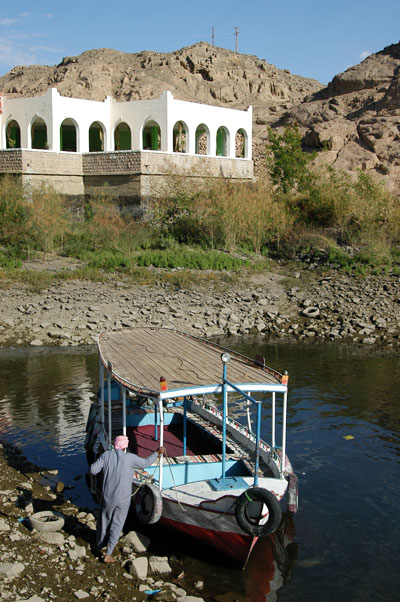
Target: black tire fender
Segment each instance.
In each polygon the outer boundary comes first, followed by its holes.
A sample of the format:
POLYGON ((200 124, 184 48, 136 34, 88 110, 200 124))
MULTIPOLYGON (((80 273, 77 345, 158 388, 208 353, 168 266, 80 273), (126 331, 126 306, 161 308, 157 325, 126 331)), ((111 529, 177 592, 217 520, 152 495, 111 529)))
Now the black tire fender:
POLYGON ((238 524, 241 529, 250 535, 261 537, 266 536, 272 533, 279 527, 282 516, 282 511, 279 503, 274 494, 264 488, 256 487, 251 487, 240 495, 236 501, 235 506, 235 517, 238 524), (267 507, 269 515, 267 522, 263 524, 258 524, 258 519, 254 519, 249 515, 248 506, 253 502, 261 502, 267 507))
POLYGON ((135 511, 138 519, 145 524, 153 524, 159 521, 162 514, 162 509, 163 505, 161 491, 151 483, 147 483, 140 487, 135 496, 135 511))

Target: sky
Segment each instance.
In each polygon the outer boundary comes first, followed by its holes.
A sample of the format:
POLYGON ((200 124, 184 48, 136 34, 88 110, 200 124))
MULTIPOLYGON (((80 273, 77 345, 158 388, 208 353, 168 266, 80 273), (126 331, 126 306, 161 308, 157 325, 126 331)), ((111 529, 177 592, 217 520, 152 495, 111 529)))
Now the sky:
POLYGON ((293 74, 316 79, 326 85, 335 75, 361 62, 366 56, 400 40, 400 19, 399 0, 247 0, 147 0, 112 0, 106 3, 99 0, 71 0, 64 4, 56 0, 0 2, 0 77, 17 65, 56 65, 66 56, 73 56, 94 48, 108 48, 133 53, 145 50, 169 52, 203 41, 211 43, 213 27, 215 45, 232 50, 236 49, 236 27, 239 52, 256 56, 281 69, 287 69, 293 74))

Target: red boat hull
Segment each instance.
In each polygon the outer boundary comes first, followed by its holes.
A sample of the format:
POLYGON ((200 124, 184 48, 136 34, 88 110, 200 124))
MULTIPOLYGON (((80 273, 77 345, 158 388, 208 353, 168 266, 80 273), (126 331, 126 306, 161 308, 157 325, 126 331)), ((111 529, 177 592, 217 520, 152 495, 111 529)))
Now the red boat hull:
POLYGON ((206 545, 211 547, 221 553, 241 567, 245 566, 248 557, 256 542, 258 537, 242 535, 237 533, 222 532, 203 528, 193 525, 182 523, 165 517, 161 517, 159 524, 182 534, 206 545))

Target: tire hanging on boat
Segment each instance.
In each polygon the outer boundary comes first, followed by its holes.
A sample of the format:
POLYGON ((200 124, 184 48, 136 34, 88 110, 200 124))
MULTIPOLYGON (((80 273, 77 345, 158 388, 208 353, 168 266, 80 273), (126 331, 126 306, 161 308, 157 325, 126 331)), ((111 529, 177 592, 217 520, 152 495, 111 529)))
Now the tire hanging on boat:
POLYGON ((277 529, 281 521, 282 515, 280 504, 274 495, 269 491, 263 488, 257 487, 252 487, 242 493, 238 498, 235 504, 235 516, 238 524, 247 534, 260 537, 269 535, 277 529), (260 502, 266 506, 269 514, 268 521, 263 524, 258 524, 258 519, 251 517, 248 512, 248 505, 254 502, 260 502))
POLYGON ((162 512, 162 506, 163 504, 160 490, 151 483, 147 483, 140 487, 135 496, 135 511, 138 519, 145 524, 154 524, 160 519, 162 512))

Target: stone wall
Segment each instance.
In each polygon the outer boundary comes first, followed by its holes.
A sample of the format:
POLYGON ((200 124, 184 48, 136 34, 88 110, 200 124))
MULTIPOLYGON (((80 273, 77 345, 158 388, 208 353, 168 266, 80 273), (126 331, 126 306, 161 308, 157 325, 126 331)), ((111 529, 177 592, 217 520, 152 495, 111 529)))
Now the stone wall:
POLYGON ((30 186, 37 186, 43 183, 53 186, 55 190, 71 200, 79 201, 82 197, 103 194, 110 196, 126 208, 130 206, 130 212, 137 216, 144 214, 146 198, 157 195, 166 185, 170 177, 177 174, 198 180, 206 180, 210 178, 226 178, 239 181, 252 180, 253 172, 253 162, 249 160, 186 154, 143 151, 125 151, 85 153, 59 153, 43 150, 12 149, 0 152, 0 173, 12 173, 21 175, 23 184, 30 186))

